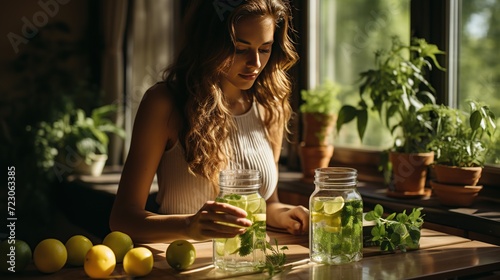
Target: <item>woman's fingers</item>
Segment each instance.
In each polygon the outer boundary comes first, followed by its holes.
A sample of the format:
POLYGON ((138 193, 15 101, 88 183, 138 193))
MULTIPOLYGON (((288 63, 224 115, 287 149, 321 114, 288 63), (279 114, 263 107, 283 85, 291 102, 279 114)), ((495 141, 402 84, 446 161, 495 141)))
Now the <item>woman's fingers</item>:
POLYGON ((282 213, 283 227, 290 233, 295 235, 299 235, 308 233, 309 219, 309 214, 307 209, 301 206, 296 207, 291 209, 287 211, 282 213))
POLYGON ((246 228, 252 225, 251 221, 245 218, 246 216, 246 212, 236 207, 223 203, 216 203, 204 209, 201 214, 200 221, 205 222, 210 225, 215 224, 214 230, 227 231, 227 227, 232 225, 238 227, 242 227, 246 228), (217 227, 217 225, 222 225, 225 227, 217 227))
POLYGON ((226 203, 208 201, 195 216, 195 226, 197 234, 209 238, 230 238, 245 232, 246 228, 252 225, 251 221, 245 218, 247 214, 244 210, 226 203))
POLYGON ((217 212, 221 212, 225 213, 239 217, 246 217, 247 213, 242 209, 232 205, 225 203, 210 201, 206 203, 202 209, 208 211, 217 212))

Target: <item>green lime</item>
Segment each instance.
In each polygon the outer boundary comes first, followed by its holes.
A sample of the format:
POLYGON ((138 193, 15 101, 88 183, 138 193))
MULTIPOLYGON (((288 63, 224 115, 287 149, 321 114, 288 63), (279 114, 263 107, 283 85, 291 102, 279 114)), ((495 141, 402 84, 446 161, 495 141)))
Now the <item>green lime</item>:
POLYGON ((224 245, 224 251, 228 253, 229 254, 233 254, 237 253, 241 245, 240 240, 240 239, 237 235, 236 237, 230 238, 227 239, 224 245))
POLYGON ((341 210, 344 206, 344 201, 343 197, 339 196, 338 196, 333 199, 334 200, 325 201, 323 204, 323 208, 325 213, 330 215, 336 213, 341 210))
POLYGON ((73 266, 84 266, 85 257, 88 251, 93 247, 93 243, 86 237, 82 235, 74 235, 66 241, 65 245, 67 252, 67 263, 73 266))
POLYGON ((31 262, 32 258, 32 251, 29 245, 25 242, 21 240, 17 239, 8 239, 0 242, 0 272, 20 272, 24 270, 27 265, 31 262))
POLYGON ((196 251, 193 245, 189 241, 185 240, 176 240, 169 245, 166 251, 166 259, 169 265, 173 268, 177 270, 184 270, 190 267, 194 262, 196 258, 196 251))
POLYGON ((258 211, 261 207, 261 198, 256 194, 252 194, 248 196, 247 197, 247 206, 246 211, 249 213, 254 213, 258 211))

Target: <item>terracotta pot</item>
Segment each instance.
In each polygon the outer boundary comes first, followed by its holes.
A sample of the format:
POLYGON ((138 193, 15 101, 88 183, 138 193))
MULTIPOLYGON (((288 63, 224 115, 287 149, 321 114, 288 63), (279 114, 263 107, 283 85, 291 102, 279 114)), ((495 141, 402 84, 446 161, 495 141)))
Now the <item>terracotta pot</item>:
POLYGON ((451 184, 463 186, 465 185, 470 186, 475 186, 478 182, 481 176, 482 171, 483 167, 458 167, 442 165, 437 164, 433 167, 437 182, 447 184, 451 184))
POLYGON ((305 146, 305 142, 302 142, 299 148, 299 156, 301 161, 301 165, 303 176, 302 181, 310 183, 314 182, 314 176, 316 168, 328 167, 330 161, 334 151, 334 145, 324 146, 305 146))
POLYGON ((303 113, 303 141, 305 144, 305 146, 327 146, 333 144, 328 142, 333 133, 337 117, 336 115, 331 115, 315 113, 303 113))
POLYGON ((475 199, 482 188, 482 186, 458 186, 456 185, 439 183, 435 181, 430 182, 432 188, 434 192, 438 198, 441 204, 448 206, 464 206, 466 207, 472 205, 475 199))
POLYGON ((394 186, 394 191, 398 192, 414 194, 423 193, 426 184, 427 172, 428 167, 431 165, 434 159, 434 152, 424 153, 419 153, 411 154, 391 152, 389 156, 392 164, 393 174, 392 182, 394 186))

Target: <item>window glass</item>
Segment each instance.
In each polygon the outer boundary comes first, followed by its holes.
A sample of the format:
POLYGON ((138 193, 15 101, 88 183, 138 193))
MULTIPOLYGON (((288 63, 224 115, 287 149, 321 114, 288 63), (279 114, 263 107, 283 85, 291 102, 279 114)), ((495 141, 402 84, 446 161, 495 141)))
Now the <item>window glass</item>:
MULTIPOLYGON (((388 49, 391 45, 391 36, 398 35, 402 42, 410 42, 410 0, 319 0, 318 7, 319 22, 318 35, 318 82, 323 83, 328 80, 333 81, 341 85, 343 90, 340 98, 343 104, 355 105, 359 101, 358 86, 359 73, 374 67, 375 51, 382 49, 388 49)), ((376 116, 370 116, 369 124, 362 144, 358 136, 355 122, 346 125, 336 137, 335 146, 343 146, 381 149, 392 146, 391 135, 377 120, 376 116)))
MULTIPOLYGON (((458 65, 459 69, 458 76, 458 104, 460 108, 465 109, 465 102, 470 99, 481 101, 487 104, 494 113, 498 119, 500 115, 500 16, 500 0, 466 0, 461 2, 460 40, 458 65)), ((500 158, 500 141, 496 146, 496 150, 490 153, 489 163, 493 163, 497 157, 500 158)), ((497 129, 497 140, 500 133, 499 129, 497 129)), ((499 120, 497 120, 497 127, 500 123, 499 120)))

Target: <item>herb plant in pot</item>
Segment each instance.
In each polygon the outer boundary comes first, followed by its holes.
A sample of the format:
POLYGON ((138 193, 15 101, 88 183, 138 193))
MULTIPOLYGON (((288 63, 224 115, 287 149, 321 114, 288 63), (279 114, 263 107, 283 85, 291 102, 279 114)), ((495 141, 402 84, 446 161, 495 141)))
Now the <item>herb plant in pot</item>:
POLYGON ((435 176, 435 180, 431 181, 431 185, 442 204, 450 206, 470 206, 483 186, 476 186, 480 178, 487 154, 494 142, 494 136, 496 128, 495 117, 488 107, 476 101, 468 101, 469 111, 465 112, 461 110, 445 106, 435 107, 434 111, 438 116, 439 122, 437 126, 437 136, 433 145, 436 152, 435 161, 433 167, 435 176))
POLYGON ((87 116, 83 109, 77 109, 73 111, 65 113, 58 119, 52 123, 47 123, 43 122, 39 125, 38 134, 36 141, 37 150, 45 154, 44 161, 42 164, 45 169, 54 168, 57 174, 71 173, 73 172, 86 175, 99 176, 102 172, 104 166, 107 159, 107 155, 109 139, 108 133, 113 133, 123 137, 126 135, 123 129, 112 122, 107 116, 116 110, 116 105, 106 105, 92 110, 91 114, 87 116))
POLYGON ((302 114, 303 131, 302 136, 303 141, 300 143, 299 154, 303 176, 302 181, 310 183, 314 180, 315 169, 328 166, 334 151, 333 140, 335 125, 337 117, 337 113, 340 106, 340 102, 337 97, 341 89, 339 85, 330 81, 328 81, 323 84, 313 89, 301 91, 301 96, 304 102, 300 105, 300 110, 302 114))
POLYGON ((391 50, 379 50, 375 55, 376 68, 360 73, 361 84, 359 90, 360 100, 357 106, 345 105, 340 109, 337 122, 337 131, 345 124, 356 119, 359 137, 363 139, 369 117, 369 112, 374 111, 384 126, 393 134, 393 145, 381 164, 385 172, 386 181, 389 185, 388 195, 399 197, 409 197, 429 195, 425 188, 428 168, 433 161, 434 154, 428 145, 434 137, 433 121, 429 112, 420 110, 427 104, 435 104, 434 89, 424 76, 434 67, 443 70, 435 56, 444 53, 435 45, 429 44, 423 39, 413 38, 410 45, 403 44, 398 37, 393 37, 391 50))

